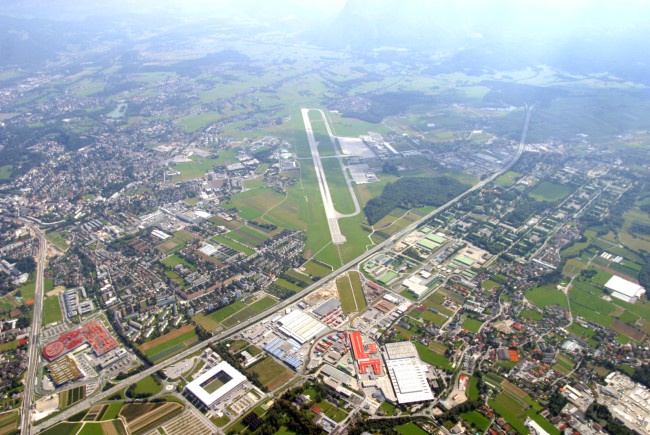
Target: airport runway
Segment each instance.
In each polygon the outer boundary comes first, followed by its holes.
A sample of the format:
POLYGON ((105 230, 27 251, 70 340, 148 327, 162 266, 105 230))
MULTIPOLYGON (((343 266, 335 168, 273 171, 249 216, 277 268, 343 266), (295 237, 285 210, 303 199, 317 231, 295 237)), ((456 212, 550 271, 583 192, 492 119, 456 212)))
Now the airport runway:
MULTIPOLYGON (((315 139, 308 113, 311 109, 302 108, 301 110, 314 165, 318 180, 327 220, 333 244, 342 244, 346 242, 346 238, 341 232, 337 217, 337 213, 335 209, 327 183, 318 148, 318 143, 315 139)), ((323 114, 323 120, 326 124, 329 132, 329 126, 323 114)))

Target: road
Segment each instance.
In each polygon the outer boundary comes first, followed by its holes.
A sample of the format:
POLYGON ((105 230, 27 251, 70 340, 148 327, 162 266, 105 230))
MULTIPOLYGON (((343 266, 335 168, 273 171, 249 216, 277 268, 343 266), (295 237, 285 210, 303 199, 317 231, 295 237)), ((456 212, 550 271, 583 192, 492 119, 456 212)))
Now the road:
POLYGON ((308 295, 339 275, 347 271, 394 243, 402 237, 417 228, 417 226, 445 210, 471 193, 481 189, 487 184, 509 170, 521 156, 525 147, 525 140, 532 110, 534 106, 528 108, 520 142, 517 151, 508 164, 494 174, 469 189, 455 198, 399 231, 389 238, 327 275, 318 281, 275 306, 235 326, 193 346, 182 352, 166 360, 144 370, 124 380, 112 388, 86 399, 38 425, 40 432, 94 404, 115 394, 127 386, 136 382, 168 366, 173 364, 206 347, 210 344, 227 338, 245 329, 249 326, 277 313, 294 303, 303 299, 308 295))
POLYGON ((25 379, 21 417, 21 434, 26 435, 30 433, 31 425, 31 411, 37 375, 36 374, 40 359, 38 354, 40 333, 41 329, 44 285, 44 272, 47 246, 47 242, 44 234, 37 227, 32 227, 36 234, 39 240, 39 252, 37 262, 37 268, 35 284, 35 294, 33 308, 33 316, 29 339, 28 364, 25 379))

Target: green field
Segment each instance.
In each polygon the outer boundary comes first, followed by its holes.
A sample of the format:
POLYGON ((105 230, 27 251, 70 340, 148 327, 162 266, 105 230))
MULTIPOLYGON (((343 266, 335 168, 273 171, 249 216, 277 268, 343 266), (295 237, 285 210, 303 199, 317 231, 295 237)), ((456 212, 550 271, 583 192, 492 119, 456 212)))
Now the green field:
POLYGON ((247 306, 234 314, 223 321, 223 326, 227 328, 231 327, 238 323, 242 322, 267 309, 278 303, 275 299, 269 296, 266 296, 247 306))
POLYGON ((337 422, 337 423, 342 421, 346 418, 348 414, 343 410, 337 407, 326 401, 322 401, 316 404, 326 416, 337 422))
POLYGON ((124 402, 114 402, 109 405, 109 407, 102 417, 102 421, 111 420, 117 418, 117 416, 119 412, 124 404, 124 402))
POLYGON ((47 233, 46 234, 46 239, 52 243, 60 249, 64 251, 68 249, 67 241, 66 237, 60 232, 55 231, 51 231, 47 233))
POLYGON ((460 415, 462 419, 473 425, 481 431, 485 431, 489 427, 491 420, 477 411, 472 411, 466 412, 460 415))
POLYGON ((78 432, 82 425, 81 423, 72 423, 62 422, 42 432, 43 435, 72 435, 78 432))
POLYGON ((0 179, 3 180, 10 179, 11 177, 12 169, 12 165, 3 165, 5 166, 0 166, 0 179))
POLYGON ((171 268, 173 268, 179 264, 182 264, 188 268, 194 271, 195 267, 177 255, 175 254, 174 254, 168 257, 167 257, 161 261, 163 264, 171 268))
POLYGON ((480 391, 479 393, 478 386, 478 379, 475 377, 471 377, 467 387, 466 393, 469 400, 475 401, 479 399, 480 391))
POLYGON ((505 187, 509 187, 513 185, 517 180, 524 175, 514 171, 510 171, 498 177, 494 182, 497 185, 505 187))
POLYGON ((419 356, 423 361, 447 371, 451 371, 452 367, 450 361, 443 356, 429 349, 423 344, 418 342, 414 342, 415 347, 416 346, 419 356))
POLYGON ((529 431, 524 424, 526 417, 523 402, 519 401, 512 396, 504 392, 496 395, 496 399, 491 399, 488 401, 489 405, 515 429, 519 433, 528 435, 529 431))
POLYGON ((554 202, 565 198, 574 190, 569 186, 556 184, 544 181, 535 186, 528 194, 528 196, 538 201, 554 202))
POLYGON ((222 244, 231 248, 248 256, 252 255, 256 251, 249 247, 221 235, 216 235, 212 237, 212 239, 222 244))
POLYGON ((21 293, 23 301, 24 300, 33 299, 35 295, 35 280, 34 275, 30 275, 29 279, 26 284, 25 284, 19 288, 18 287, 18 291, 21 293))
POLYGON ((562 354, 560 354, 557 359, 557 363, 552 368, 564 375, 566 375, 572 371, 574 367, 574 363, 566 356, 562 354))
POLYGON ((60 304, 59 298, 56 294, 55 296, 45 297, 43 304, 43 322, 46 324, 61 321, 63 320, 63 315, 60 304))
POLYGON ((543 315, 537 311, 533 310, 523 310, 519 313, 519 317, 526 319, 530 319, 536 321, 540 321, 543 319, 543 315))
POLYGON ((184 342, 190 342, 197 337, 195 329, 170 339, 160 344, 143 351, 147 356, 154 361, 158 361, 171 356, 185 349, 187 346, 184 342))
POLYGON ((424 430, 416 424, 412 422, 410 422, 399 426, 395 428, 400 435, 426 435, 429 433, 424 430))
POLYGON ((470 318, 466 318, 466 319, 463 323, 462 328, 467 330, 471 332, 477 333, 478 332, 480 327, 482 326, 483 322, 470 318))
POLYGON ((199 158, 192 158, 192 161, 188 162, 179 163, 174 166, 174 169, 181 174, 173 177, 173 181, 180 181, 193 179, 203 177, 214 165, 219 164, 219 159, 199 158))
POLYGON ((149 376, 142 379, 133 385, 135 386, 133 393, 136 394, 154 395, 159 393, 163 388, 161 382, 151 376, 149 376))
POLYGON ((283 385, 286 382, 293 378, 293 372, 275 361, 271 356, 267 356, 267 357, 251 366, 248 370, 257 374, 259 381, 267 388, 272 391, 283 385))
POLYGON ((359 312, 367 307, 358 272, 352 271, 336 279, 337 287, 343 311, 347 313, 352 312, 359 312))
POLYGON ((228 305, 213 312, 207 316, 216 322, 220 322, 246 307, 246 304, 240 300, 236 300, 236 301, 228 305))
POLYGON ((568 308, 566 297, 564 293, 556 289, 554 285, 546 285, 546 286, 534 288, 526 293, 525 296, 528 300, 538 307, 543 309, 547 306, 554 305, 559 305, 565 308, 568 308))

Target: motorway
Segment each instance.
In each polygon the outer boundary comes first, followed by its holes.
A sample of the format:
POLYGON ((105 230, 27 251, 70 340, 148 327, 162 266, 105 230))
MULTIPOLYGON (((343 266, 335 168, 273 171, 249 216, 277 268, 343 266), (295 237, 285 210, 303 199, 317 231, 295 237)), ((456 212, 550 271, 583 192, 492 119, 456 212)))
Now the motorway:
POLYGON ((230 329, 216 335, 207 340, 200 342, 184 351, 166 360, 127 378, 115 386, 81 401, 57 415, 36 426, 40 432, 65 419, 115 394, 124 388, 168 366, 173 364, 206 347, 210 344, 227 338, 255 323, 282 310, 305 297, 339 275, 349 270, 398 240, 415 229, 422 223, 448 208, 471 193, 481 189, 486 185, 507 171, 517 162, 524 150, 527 133, 533 107, 526 106, 526 117, 520 141, 516 153, 506 166, 440 207, 396 233, 392 236, 324 277, 310 286, 267 310, 230 329))
POLYGON ((26 435, 30 433, 31 423, 31 411, 37 375, 36 373, 40 358, 38 354, 39 350, 39 342, 42 319, 43 296, 44 286, 44 273, 47 245, 46 239, 43 233, 37 227, 32 227, 36 234, 39 240, 39 252, 37 262, 37 269, 35 285, 35 294, 33 308, 33 316, 29 339, 28 364, 25 379, 25 383, 21 415, 20 433, 26 435))

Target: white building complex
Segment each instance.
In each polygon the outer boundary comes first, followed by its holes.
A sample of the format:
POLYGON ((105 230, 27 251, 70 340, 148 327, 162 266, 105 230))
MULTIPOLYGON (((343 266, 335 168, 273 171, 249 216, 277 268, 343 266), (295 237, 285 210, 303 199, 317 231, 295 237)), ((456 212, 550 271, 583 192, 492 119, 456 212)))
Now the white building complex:
POLYGON ((645 289, 640 285, 617 276, 612 276, 605 285, 608 289, 612 290, 612 296, 630 303, 634 303, 645 293, 645 289))
POLYGON ((193 381, 186 386, 186 393, 189 398, 206 408, 213 408, 217 403, 246 382, 247 378, 224 360, 193 381))
POLYGON ((426 374, 428 370, 426 366, 420 359, 414 344, 410 342, 399 342, 395 343, 387 343, 384 347, 384 351, 383 355, 387 369, 397 400, 400 404, 424 401, 432 401, 434 396, 428 383, 426 374))
POLYGON ((288 336, 294 339, 300 344, 319 336, 323 334, 327 331, 328 327, 323 323, 300 310, 295 310, 278 319, 279 329, 288 336))

